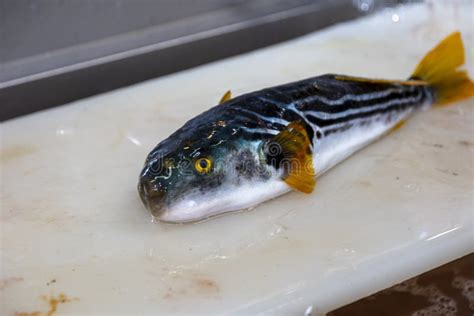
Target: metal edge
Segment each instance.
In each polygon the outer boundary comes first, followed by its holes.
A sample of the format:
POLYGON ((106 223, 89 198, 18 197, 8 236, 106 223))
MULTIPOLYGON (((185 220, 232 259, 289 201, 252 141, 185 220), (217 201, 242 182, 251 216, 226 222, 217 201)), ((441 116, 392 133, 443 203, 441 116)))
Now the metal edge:
POLYGON ((43 78, 0 89, 0 121, 3 121, 49 108, 101 93, 200 65, 213 61, 247 52, 299 36, 303 35, 327 26, 361 16, 363 12, 359 11, 349 0, 333 1, 326 5, 312 6, 310 10, 301 10, 292 15, 282 16, 276 19, 264 19, 259 23, 254 23, 242 28, 233 29, 188 41, 162 48, 154 49, 115 60, 106 60, 88 67, 84 67, 56 74, 43 78))

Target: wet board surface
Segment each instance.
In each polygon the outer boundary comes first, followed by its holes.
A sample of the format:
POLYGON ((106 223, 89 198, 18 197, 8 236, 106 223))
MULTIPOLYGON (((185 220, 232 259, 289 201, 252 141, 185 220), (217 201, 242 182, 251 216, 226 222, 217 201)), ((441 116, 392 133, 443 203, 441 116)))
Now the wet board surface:
POLYGON ((282 314, 302 315, 311 304, 315 315, 348 303, 473 251, 473 226, 474 100, 418 114, 401 129, 355 154, 319 179, 317 188, 311 196, 293 192, 268 202, 251 211, 237 213, 194 225, 170 225, 153 222, 141 204, 136 189, 137 178, 147 153, 159 142, 189 119, 215 104, 228 88, 238 95, 258 89, 325 73, 335 73, 397 79, 406 78, 426 52, 450 32, 460 28, 464 37, 470 73, 474 74, 473 53, 472 3, 466 1, 458 7, 420 4, 384 12, 265 49, 154 80, 1 124, 1 273, 0 290, 1 314, 47 312, 57 307, 57 315, 83 315, 106 314, 122 315, 217 314, 282 314))

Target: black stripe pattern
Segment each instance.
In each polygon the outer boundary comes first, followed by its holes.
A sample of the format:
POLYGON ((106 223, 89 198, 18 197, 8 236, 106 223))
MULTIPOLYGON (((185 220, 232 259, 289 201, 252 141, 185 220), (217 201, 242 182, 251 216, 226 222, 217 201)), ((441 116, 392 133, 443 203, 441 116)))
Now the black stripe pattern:
POLYGON ((222 106, 227 118, 232 120, 234 126, 240 126, 244 136, 251 139, 258 139, 270 137, 282 130, 288 123, 296 120, 304 123, 310 136, 318 138, 334 133, 346 131, 357 124, 363 125, 369 123, 371 119, 384 117, 389 122, 392 114, 418 108, 432 99, 432 93, 429 87, 422 85, 408 85, 397 83, 345 79, 344 77, 336 75, 325 75, 297 82, 266 89, 235 98, 222 106))

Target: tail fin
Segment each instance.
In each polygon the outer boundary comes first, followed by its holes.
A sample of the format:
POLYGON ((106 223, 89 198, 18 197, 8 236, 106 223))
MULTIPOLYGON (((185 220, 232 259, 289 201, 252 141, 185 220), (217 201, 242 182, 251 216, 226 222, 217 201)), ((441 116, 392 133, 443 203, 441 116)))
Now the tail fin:
POLYGON ((464 64, 464 48, 460 32, 455 32, 448 36, 429 52, 418 65, 411 78, 416 79, 420 79, 427 82, 434 89, 435 95, 435 105, 443 105, 470 97, 474 95, 474 83, 469 77, 466 71, 457 69, 464 64))

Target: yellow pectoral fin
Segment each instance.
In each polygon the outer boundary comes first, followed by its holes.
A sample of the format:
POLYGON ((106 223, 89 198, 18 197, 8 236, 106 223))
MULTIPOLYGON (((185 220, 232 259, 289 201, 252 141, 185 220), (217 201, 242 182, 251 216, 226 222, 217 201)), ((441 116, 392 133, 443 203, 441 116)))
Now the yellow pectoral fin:
POLYGON ((283 180, 292 188, 305 193, 311 193, 314 189, 316 184, 316 180, 312 157, 311 146, 311 142, 305 128, 301 122, 292 122, 282 131, 272 139, 272 143, 278 144, 278 148, 280 148, 282 158, 280 162, 280 168, 284 169, 283 180))
POLYGON ((296 173, 290 172, 286 178, 284 180, 286 184, 287 184, 294 189, 304 193, 311 193, 313 192, 316 185, 315 175, 314 174, 314 170, 311 171, 313 172, 306 172, 296 173))
POLYGON ((228 90, 222 97, 219 102, 219 104, 221 104, 231 99, 232 95, 230 90, 228 90))

